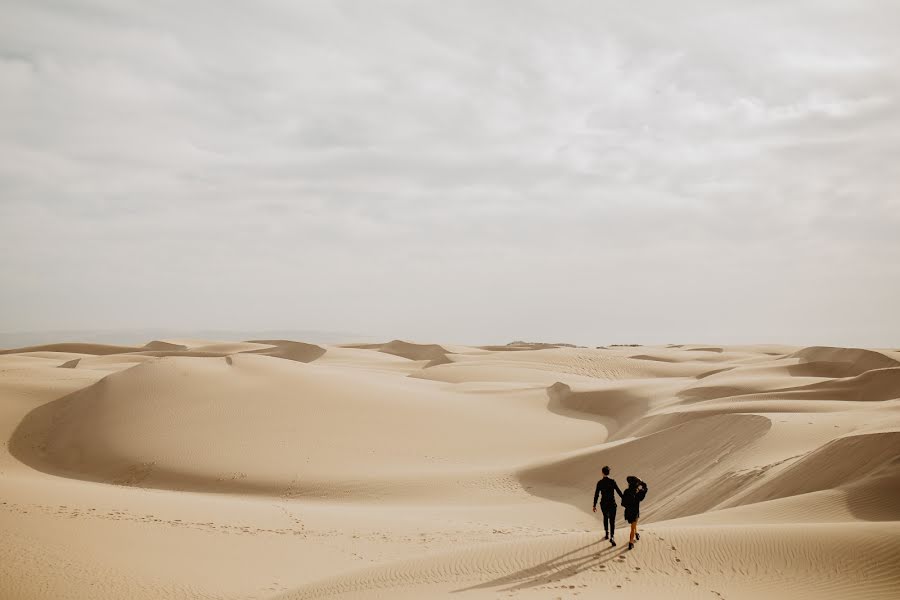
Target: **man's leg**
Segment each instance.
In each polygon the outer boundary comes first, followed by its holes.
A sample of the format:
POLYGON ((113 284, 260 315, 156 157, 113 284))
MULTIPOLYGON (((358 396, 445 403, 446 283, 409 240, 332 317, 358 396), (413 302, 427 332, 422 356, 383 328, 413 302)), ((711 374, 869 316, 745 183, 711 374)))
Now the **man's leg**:
POLYGON ((614 538, 615 528, 615 517, 616 509, 615 505, 603 507, 604 525, 605 528, 608 532, 608 537, 612 545, 616 545, 614 538))
POLYGON ((610 538, 614 540, 615 526, 616 510, 616 506, 614 505, 609 507, 607 512, 609 523, 609 528, 610 538))

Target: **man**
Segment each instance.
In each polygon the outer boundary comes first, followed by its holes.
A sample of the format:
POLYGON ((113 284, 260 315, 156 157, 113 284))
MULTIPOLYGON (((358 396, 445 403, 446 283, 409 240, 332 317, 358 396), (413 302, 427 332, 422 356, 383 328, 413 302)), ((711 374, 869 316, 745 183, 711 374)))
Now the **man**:
POLYGON ((602 467, 603 478, 597 482, 595 490, 593 505, 593 512, 597 511, 598 496, 600 499, 600 506, 603 518, 604 528, 606 534, 602 540, 609 539, 612 546, 617 546, 614 539, 616 510, 617 506, 615 498, 614 492, 618 493, 619 497, 622 498, 622 492, 614 479, 609 478, 610 470, 609 466, 602 467))

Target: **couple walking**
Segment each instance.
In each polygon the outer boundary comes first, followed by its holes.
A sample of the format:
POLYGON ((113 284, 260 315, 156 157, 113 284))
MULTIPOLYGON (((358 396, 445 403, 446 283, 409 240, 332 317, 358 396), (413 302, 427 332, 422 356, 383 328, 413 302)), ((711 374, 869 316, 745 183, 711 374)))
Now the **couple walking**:
POLYGON ((604 526, 606 533, 604 540, 609 539, 612 546, 617 546, 614 539, 616 510, 617 506, 614 493, 618 493, 623 507, 625 520, 631 525, 628 549, 633 549, 635 541, 640 539, 637 529, 640 503, 645 497, 648 490, 646 483, 634 476, 627 476, 628 487, 623 493, 619 488, 615 480, 609 477, 610 467, 605 465, 602 469, 603 478, 597 482, 593 504, 593 511, 596 512, 599 497, 604 526))

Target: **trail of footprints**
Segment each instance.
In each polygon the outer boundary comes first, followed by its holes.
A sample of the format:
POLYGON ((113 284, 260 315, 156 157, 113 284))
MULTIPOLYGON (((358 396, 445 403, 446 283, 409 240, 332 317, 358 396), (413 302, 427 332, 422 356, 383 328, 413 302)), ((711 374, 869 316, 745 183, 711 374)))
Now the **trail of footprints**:
POLYGON ((123 521, 197 530, 223 534, 250 535, 293 535, 306 537, 319 535, 324 536, 333 535, 338 532, 328 531, 310 532, 305 529, 299 519, 292 518, 296 527, 286 528, 264 528, 246 525, 237 525, 217 523, 211 521, 203 522, 178 519, 164 519, 152 514, 138 515, 124 510, 99 510, 95 508, 77 508, 64 505, 22 504, 0 500, 0 509, 13 513, 26 514, 39 513, 56 517, 73 519, 82 518, 116 521, 123 521))
MULTIPOLYGON (((689 576, 693 576, 693 571, 685 565, 682 560, 678 555, 677 547, 673 544, 669 544, 671 550, 674 554, 673 560, 683 572, 689 576)), ((708 590, 718 598, 725 600, 725 596, 721 593, 715 590, 708 590)), ((700 586, 700 583, 696 579, 692 579, 693 586, 700 586)), ((662 542, 665 542, 665 539, 657 535, 656 537, 662 542)))
MULTIPOLYGON (((239 535, 291 535, 306 538, 331 538, 348 535, 347 531, 328 529, 311 530, 307 528, 300 518, 283 506, 272 504, 292 522, 293 527, 277 528, 265 528, 248 525, 226 524, 209 521, 204 522, 178 519, 165 519, 151 513, 137 514, 130 511, 117 509, 107 510, 71 507, 67 505, 27 504, 0 500, 0 510, 24 515, 31 514, 43 514, 59 518, 76 519, 83 518, 114 521, 120 521, 197 530, 213 533, 239 535)), ((535 535, 531 527, 508 527, 485 531, 480 529, 460 529, 455 532, 445 532, 421 533, 413 535, 393 535, 389 532, 375 531, 364 533, 352 533, 349 537, 374 542, 413 543, 428 545, 434 543, 442 544, 459 538, 472 539, 474 535, 481 542, 494 541, 498 535, 529 536, 535 535)), ((557 529, 539 533, 539 535, 553 535, 557 529)))
MULTIPOLYGON (((0 500, 0 510, 24 515, 38 513, 63 518, 75 519, 82 518, 117 521, 124 521, 198 530, 214 533, 238 535, 290 535, 306 537, 323 537, 328 538, 341 535, 338 530, 319 530, 315 531, 306 529, 301 519, 282 506, 274 505, 290 519, 294 526, 286 528, 264 528, 247 525, 237 525, 217 523, 210 521, 203 522, 178 519, 164 519, 152 514, 139 515, 123 510, 99 510, 95 508, 84 509, 65 505, 23 504, 0 500)), ((414 542, 427 544, 438 538, 445 538, 446 534, 440 534, 390 537, 385 532, 373 532, 363 535, 355 534, 351 537, 357 539, 361 538, 373 541, 414 542)), ((692 577, 693 571, 684 564, 675 545, 669 543, 669 548, 673 555, 673 561, 684 574, 692 577)), ((536 586, 540 589, 566 589, 571 590, 588 587, 585 583, 576 585, 559 583, 555 585, 536 586)), ((494 529, 487 537, 491 537, 498 534, 523 533, 515 530, 528 528, 508 527, 503 530, 494 529)), ((620 552, 613 560, 622 566, 627 560, 624 552, 620 552)), ((591 569, 597 572, 611 573, 605 564, 601 563, 591 569)), ((633 580, 626 575, 623 583, 615 585, 620 589, 633 580)), ((645 535, 652 536, 665 544, 666 539, 648 531, 645 535)), ((718 591, 708 590, 721 600, 725 600, 725 596, 718 591)), ((639 573, 642 567, 634 566, 634 572, 639 573)), ((701 584, 696 580, 691 581, 696 587, 701 584)), ((543 535, 553 535, 549 531, 543 535)), ((356 555, 360 559, 364 558, 360 555, 356 555)))
MULTIPOLYGON (((621 573, 627 562, 628 555, 627 551, 619 551, 615 556, 609 558, 604 561, 582 570, 590 570, 596 573, 603 573, 610 574, 621 573), (612 563, 616 568, 609 570, 606 563, 612 563)), ((693 578, 694 572, 686 566, 679 554, 677 547, 673 544, 669 544, 669 549, 673 554, 673 560, 677 569, 686 575, 691 577, 691 583, 695 586, 701 586, 700 582, 693 578)), ((588 586, 584 584, 576 585, 564 585, 551 585, 537 586, 537 589, 574 589, 588 586)), ((615 584, 615 589, 622 589, 633 580, 626 573, 620 583, 615 584)), ((654 537, 662 543, 666 543, 665 538, 651 531, 644 534, 645 537, 654 537)), ((715 590, 707 590, 721 600, 725 600, 725 595, 715 590)), ((639 574, 643 569, 639 566, 633 566, 633 574, 639 574)), ((592 556, 599 560, 602 556, 602 552, 596 552, 592 556)))

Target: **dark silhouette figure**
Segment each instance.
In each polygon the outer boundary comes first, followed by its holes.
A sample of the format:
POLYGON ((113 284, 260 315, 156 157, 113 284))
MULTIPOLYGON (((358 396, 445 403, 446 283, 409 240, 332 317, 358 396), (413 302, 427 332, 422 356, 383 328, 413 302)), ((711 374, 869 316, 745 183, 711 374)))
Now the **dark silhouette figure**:
POLYGON ((623 493, 619 488, 615 480, 608 477, 610 470, 610 466, 603 466, 602 471, 604 477, 598 481, 595 490, 593 505, 593 511, 596 512, 599 497, 605 533, 604 540, 609 539, 612 546, 617 546, 614 539, 615 527, 615 519, 617 506, 614 493, 618 493, 619 497, 623 498, 623 493))
POLYGON ((624 509, 624 515, 625 519, 631 526, 630 533, 630 537, 628 549, 633 549, 635 541, 641 539, 637 530, 637 526, 640 514, 640 504, 644 499, 648 490, 647 484, 634 476, 627 476, 628 487, 622 495, 622 505, 624 509))

